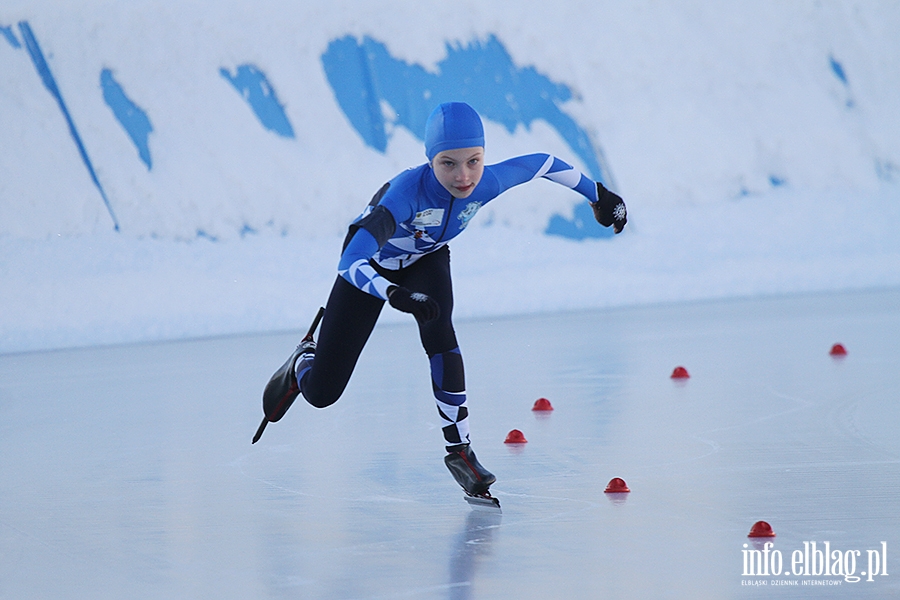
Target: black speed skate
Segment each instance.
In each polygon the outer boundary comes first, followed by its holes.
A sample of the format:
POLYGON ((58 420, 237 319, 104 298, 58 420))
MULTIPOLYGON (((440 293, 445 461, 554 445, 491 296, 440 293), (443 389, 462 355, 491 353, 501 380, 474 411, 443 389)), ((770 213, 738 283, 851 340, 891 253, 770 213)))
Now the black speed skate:
POLYGON ((486 506, 499 508, 499 501, 490 495, 489 488, 497 478, 479 463, 474 452, 468 444, 451 447, 444 461, 454 478, 460 485, 466 494, 466 501, 475 506, 486 506))
POLYGON ((295 374, 295 364, 302 355, 315 352, 315 341, 304 339, 297 347, 280 369, 275 372, 266 386, 263 396, 263 408, 267 421, 276 422, 282 418, 299 394, 300 390, 295 374))
POLYGON ((260 438, 268 422, 275 422, 281 419, 300 393, 299 386, 294 372, 296 362, 302 355, 315 352, 316 345, 313 339, 313 335, 324 313, 324 308, 320 308, 307 333, 295 350, 281 367, 272 376, 266 386, 263 395, 263 403, 264 417, 252 441, 254 445, 260 438))

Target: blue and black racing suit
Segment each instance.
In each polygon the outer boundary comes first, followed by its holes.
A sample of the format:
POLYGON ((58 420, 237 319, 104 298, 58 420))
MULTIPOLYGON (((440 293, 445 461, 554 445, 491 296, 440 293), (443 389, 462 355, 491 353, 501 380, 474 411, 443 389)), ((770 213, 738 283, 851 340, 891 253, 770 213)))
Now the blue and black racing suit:
POLYGON ((461 233, 479 209, 505 191, 517 185, 542 177, 576 190, 592 203, 597 200, 597 184, 565 162, 548 154, 530 154, 485 166, 481 181, 466 199, 455 198, 437 179, 428 163, 401 173, 382 187, 363 212, 350 226, 339 264, 339 273, 327 302, 315 355, 297 370, 301 391, 308 402, 317 408, 334 404, 344 391, 361 352, 372 331, 393 284, 432 297, 440 306, 439 318, 419 324, 420 337, 431 366, 432 387, 442 421, 447 447, 469 443, 468 414, 463 363, 451 319, 453 303, 448 242, 461 233))

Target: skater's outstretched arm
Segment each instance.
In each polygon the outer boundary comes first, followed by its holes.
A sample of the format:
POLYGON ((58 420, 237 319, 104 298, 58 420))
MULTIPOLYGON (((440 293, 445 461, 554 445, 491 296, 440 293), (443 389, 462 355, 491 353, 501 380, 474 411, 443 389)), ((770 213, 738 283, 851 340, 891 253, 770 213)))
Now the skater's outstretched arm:
POLYGON ((570 188, 580 193, 589 201, 597 221, 605 227, 614 226, 614 233, 620 233, 627 222, 627 212, 622 198, 608 189, 600 182, 595 182, 566 162, 554 156, 543 153, 536 153, 512 158, 497 164, 486 167, 486 175, 493 176, 498 185, 497 194, 517 185, 528 182, 541 177, 570 188))

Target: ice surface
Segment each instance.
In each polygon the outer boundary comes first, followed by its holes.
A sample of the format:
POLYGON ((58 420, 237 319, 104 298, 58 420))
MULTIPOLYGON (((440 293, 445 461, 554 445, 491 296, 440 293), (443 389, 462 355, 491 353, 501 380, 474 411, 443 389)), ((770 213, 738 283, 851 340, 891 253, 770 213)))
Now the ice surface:
POLYGON ((895 553, 900 541, 896 501, 900 487, 900 403, 900 290, 585 311, 525 318, 459 321, 457 328, 466 363, 473 438, 480 460, 499 477, 493 491, 503 504, 502 516, 471 510, 442 464, 442 442, 424 356, 411 323, 380 323, 342 400, 324 411, 298 404, 254 446, 249 443, 261 416, 262 386, 295 345, 300 332, 0 356, 0 598, 715 598, 798 597, 885 598, 900 595, 895 553), (856 572, 867 570, 867 550, 886 548, 888 574, 851 584, 840 577, 744 577, 743 551, 758 547, 746 535, 758 519, 772 523, 785 569, 806 541, 861 553, 856 572), (623 477, 633 492, 620 499, 602 493, 611 477, 623 477), (841 586, 773 588, 776 581, 840 581, 841 586), (502 442, 510 428, 522 429, 529 443, 514 448, 502 442), (556 410, 543 416, 529 410, 537 397, 550 398, 556 410), (668 377, 681 364, 692 377, 679 383, 668 377), (849 349, 843 360, 828 355, 836 341, 849 349), (768 582, 766 588, 741 585, 745 581, 768 582))

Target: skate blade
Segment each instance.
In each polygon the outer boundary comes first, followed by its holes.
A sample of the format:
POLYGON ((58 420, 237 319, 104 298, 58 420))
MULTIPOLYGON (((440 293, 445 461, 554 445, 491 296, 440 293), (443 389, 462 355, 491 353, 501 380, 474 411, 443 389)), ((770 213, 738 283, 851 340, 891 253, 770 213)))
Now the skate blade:
POLYGON ((501 512, 500 504, 498 499, 488 495, 486 496, 475 496, 465 495, 464 498, 474 510, 485 510, 493 512, 501 512))

